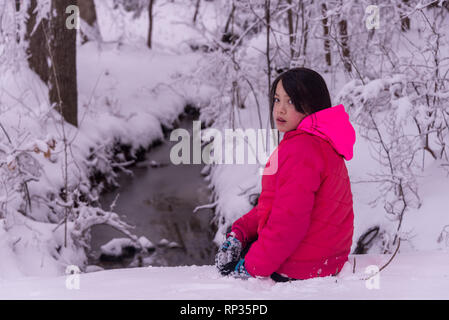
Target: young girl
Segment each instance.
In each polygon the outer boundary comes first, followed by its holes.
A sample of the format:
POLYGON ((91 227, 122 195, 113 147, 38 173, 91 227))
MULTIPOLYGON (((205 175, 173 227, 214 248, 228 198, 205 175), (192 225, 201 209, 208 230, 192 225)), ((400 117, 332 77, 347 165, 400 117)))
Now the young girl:
MULTIPOLYGON (((304 68, 294 68, 283 73, 274 81, 270 95, 270 108, 278 130, 285 134, 276 150, 278 165, 275 174, 264 174, 262 178, 262 189, 257 206, 233 223, 231 231, 216 256, 216 266, 223 275, 231 274, 238 277, 270 277, 276 281, 329 276, 338 274, 347 260, 351 248, 353 232, 353 205, 351 187, 345 162, 353 158, 353 146, 355 142, 355 133, 343 105, 331 106, 330 96, 324 80, 319 74, 312 70, 304 68)), ((270 166, 271 156, 264 170, 270 166)))

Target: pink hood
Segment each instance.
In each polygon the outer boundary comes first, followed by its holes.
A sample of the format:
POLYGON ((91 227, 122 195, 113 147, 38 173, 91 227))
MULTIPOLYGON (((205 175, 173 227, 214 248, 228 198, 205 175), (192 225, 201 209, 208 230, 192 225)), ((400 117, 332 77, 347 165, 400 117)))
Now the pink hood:
POLYGON ((349 120, 349 116, 346 112, 343 105, 339 104, 340 105, 325 109, 305 117, 300 123, 297 129, 307 132, 320 137, 328 141, 338 154, 342 155, 347 161, 351 160, 353 156, 353 149, 356 139, 355 131, 349 120))

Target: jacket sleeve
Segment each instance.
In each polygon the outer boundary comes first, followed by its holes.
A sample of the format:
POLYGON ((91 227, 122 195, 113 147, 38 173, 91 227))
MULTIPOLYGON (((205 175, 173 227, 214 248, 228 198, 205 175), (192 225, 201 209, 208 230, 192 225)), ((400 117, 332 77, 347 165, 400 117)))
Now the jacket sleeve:
POLYGON ((233 223, 231 231, 235 233, 237 238, 241 241, 243 249, 250 242, 257 238, 258 217, 257 210, 257 206, 255 206, 247 213, 233 223))
POLYGON ((296 249, 306 234, 310 224, 312 210, 314 205, 315 195, 321 183, 321 174, 323 170, 323 160, 320 148, 310 138, 302 137, 285 154, 279 156, 279 169, 272 209, 265 226, 260 230, 258 238, 251 247, 245 258, 245 267, 252 276, 269 276, 278 269, 281 265, 296 249))

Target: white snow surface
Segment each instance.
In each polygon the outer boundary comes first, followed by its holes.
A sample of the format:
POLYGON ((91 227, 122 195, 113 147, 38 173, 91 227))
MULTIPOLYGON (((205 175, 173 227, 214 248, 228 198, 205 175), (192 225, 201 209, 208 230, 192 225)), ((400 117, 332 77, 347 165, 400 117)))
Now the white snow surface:
MULTIPOLYGON (((447 211, 447 194, 449 179, 439 163, 428 161, 419 178, 420 194, 424 200, 422 207, 408 211, 401 230, 411 239, 401 243, 401 250, 388 267, 379 274, 379 289, 367 289, 365 268, 370 265, 383 266, 391 255, 350 255, 350 261, 339 276, 276 284, 271 279, 256 279, 242 280, 221 277, 213 266, 155 267, 98 271, 79 275, 80 289, 67 289, 66 283, 69 276, 54 276, 62 273, 68 263, 64 263, 65 257, 73 263, 75 254, 82 260, 84 254, 62 249, 61 253, 55 252, 55 244, 62 244, 62 228, 54 232, 55 224, 47 222, 34 222, 17 215, 14 227, 0 225, 0 299, 336 299, 448 299, 449 277, 449 231, 444 231, 449 222, 447 211), (356 273, 352 273, 352 264, 356 258, 356 273), (31 225, 36 232, 27 232, 31 225)), ((184 25, 178 25, 184 32, 167 29, 169 14, 160 14, 155 33, 164 35, 151 51, 129 45, 103 44, 100 50, 95 44, 86 44, 79 49, 79 104, 80 134, 70 131, 69 135, 74 138, 74 148, 77 159, 82 162, 88 154, 89 148, 114 137, 138 147, 161 137, 160 124, 168 124, 176 118, 188 101, 198 105, 210 98, 207 84, 196 92, 188 83, 173 90, 172 84, 180 75, 194 73, 196 62, 201 58, 198 54, 188 53, 188 44, 173 45, 179 41, 172 36, 193 38, 186 34, 184 25)), ((2 117, 8 129, 19 124, 41 139, 35 140, 40 150, 46 151, 47 146, 42 139, 48 135, 57 135, 57 129, 50 126, 41 127, 48 115, 46 92, 35 75, 26 70, 18 75, 4 74, 0 85, 9 92, 1 97, 2 104, 11 108, 3 110, 2 117), (13 97, 20 97, 25 105, 36 106, 26 117, 19 118, 15 108, 19 103, 13 97)), ((216 211, 230 223, 251 209, 247 195, 260 191, 260 178, 257 165, 228 165, 214 167, 208 179, 217 194, 216 211)), ((387 229, 392 225, 381 206, 368 205, 379 194, 374 184, 353 183, 355 222, 354 241, 369 227, 377 224, 387 229)), ((368 144, 358 134, 352 161, 347 162, 351 182, 364 180, 369 172, 375 172, 378 165, 371 156, 368 144)), ((97 1, 104 39, 110 41, 128 37, 134 30, 125 30, 123 21, 114 21, 102 7, 111 1, 97 1)), ((60 165, 41 159, 45 174, 39 185, 30 185, 30 193, 43 195, 62 184, 60 165)), ((239 110, 237 127, 258 128, 254 109, 239 110)), ((346 79, 341 75, 334 75, 340 82, 329 88, 334 97, 346 79)), ((46 208, 36 208, 36 217, 45 220, 46 208)), ((146 23, 144 19, 131 27, 141 31, 146 23)), ((408 101, 399 101, 401 111, 405 112, 408 101)), ((134 37, 137 43, 145 37, 143 33, 134 37)), ((218 244, 222 239, 221 228, 215 240, 218 244)), ((372 82, 372 94, 380 83, 372 82)), ((263 121, 268 117, 265 110, 263 121)))
POLYGON ((364 280, 371 274, 365 269, 372 265, 380 267, 389 260, 391 256, 374 254, 362 255, 351 255, 348 262, 337 277, 327 277, 281 283, 276 283, 269 278, 244 280, 221 276, 213 266, 150 267, 146 268, 120 269, 56 277, 33 277, 16 280, 0 280, 0 299, 105 299, 198 300, 211 299, 218 300, 237 299, 260 300, 264 299, 277 300, 335 299, 339 300, 366 299, 448 299, 449 275, 449 255, 442 251, 423 252, 398 255, 381 273, 368 280, 364 280), (355 273, 353 273, 353 258, 357 259, 355 273))

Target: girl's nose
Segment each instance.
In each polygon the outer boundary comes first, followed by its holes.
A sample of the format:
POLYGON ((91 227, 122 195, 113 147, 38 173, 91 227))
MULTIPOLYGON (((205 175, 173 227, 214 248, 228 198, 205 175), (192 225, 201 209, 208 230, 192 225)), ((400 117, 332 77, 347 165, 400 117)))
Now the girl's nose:
POLYGON ((279 109, 279 113, 281 114, 285 114, 286 113, 286 109, 285 105, 282 104, 279 109))

